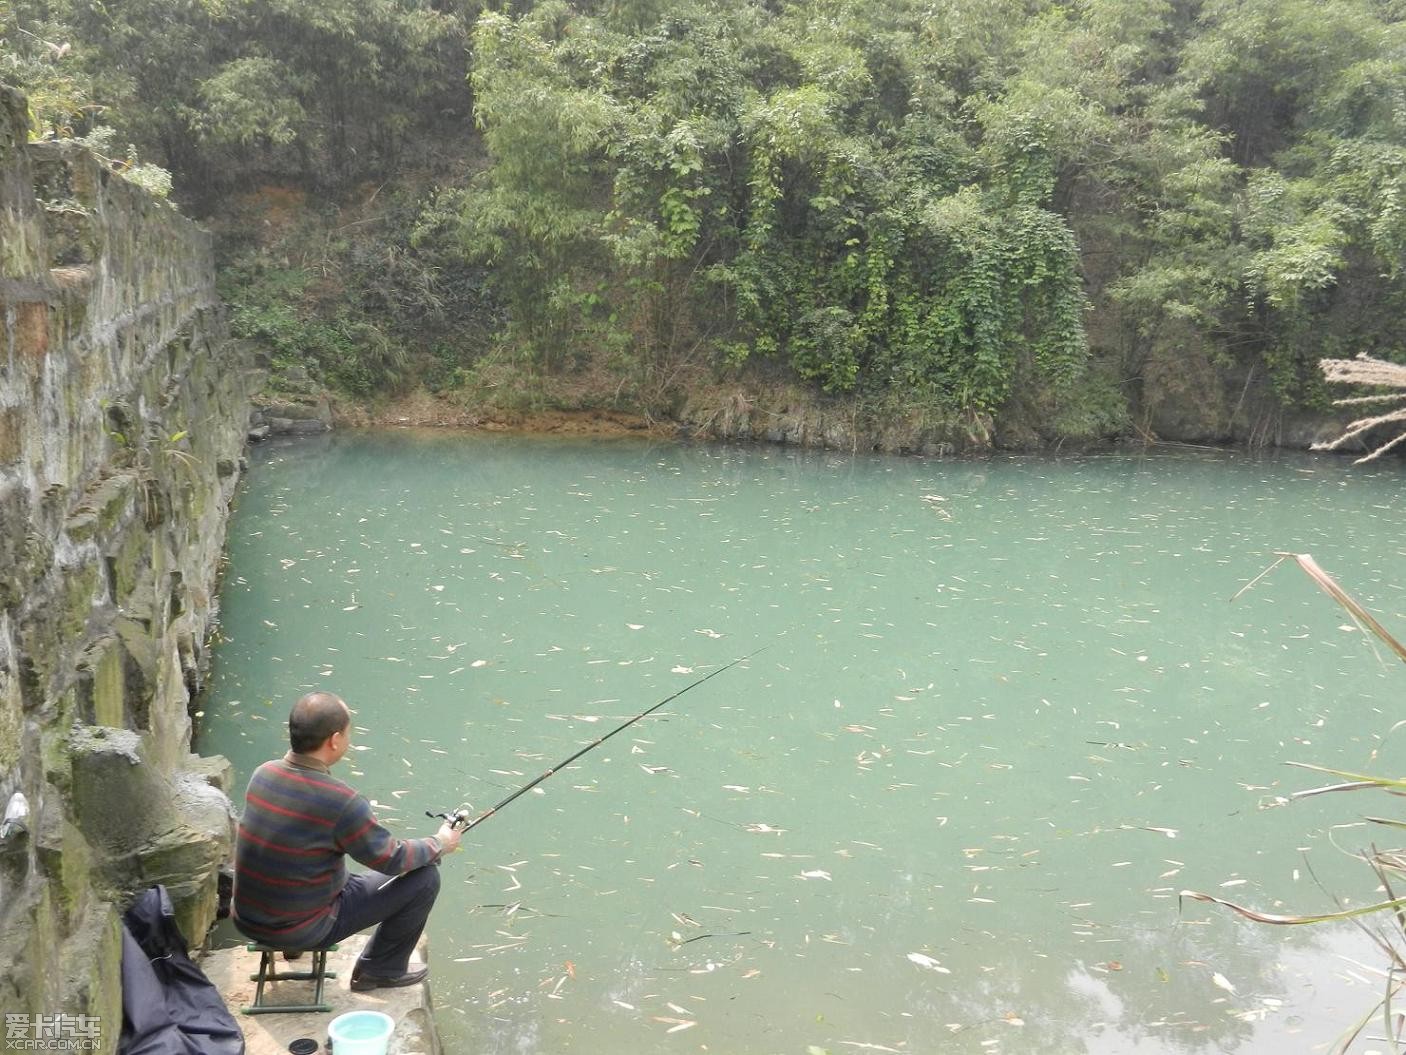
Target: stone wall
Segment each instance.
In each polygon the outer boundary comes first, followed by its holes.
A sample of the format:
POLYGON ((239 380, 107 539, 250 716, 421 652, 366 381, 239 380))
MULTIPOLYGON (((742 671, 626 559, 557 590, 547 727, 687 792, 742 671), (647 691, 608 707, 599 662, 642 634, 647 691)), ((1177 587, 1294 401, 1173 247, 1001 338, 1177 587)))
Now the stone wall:
POLYGON ((228 854, 231 825, 226 764, 190 755, 191 699, 201 684, 228 505, 238 477, 247 423, 250 378, 241 349, 227 340, 216 296, 210 238, 175 210, 114 174, 73 143, 27 144, 24 98, 0 87, 0 808, 24 795, 29 817, 0 833, 0 1010, 99 1015, 106 1051, 120 1028, 119 911, 127 895, 157 881, 168 885, 187 937, 199 942, 215 915, 217 870, 228 854))

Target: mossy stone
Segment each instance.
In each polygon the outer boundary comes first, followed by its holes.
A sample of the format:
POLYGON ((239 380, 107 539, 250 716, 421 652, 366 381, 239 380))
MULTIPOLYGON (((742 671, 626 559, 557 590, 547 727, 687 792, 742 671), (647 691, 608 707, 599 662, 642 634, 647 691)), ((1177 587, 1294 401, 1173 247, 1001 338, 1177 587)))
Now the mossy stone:
POLYGON ((16 771, 22 754, 23 713, 18 680, 6 671, 0 669, 0 772, 11 773, 16 771))
POLYGON ((57 896, 56 906, 66 927, 71 927, 86 911, 91 901, 92 887, 93 856, 89 843, 66 816, 56 796, 46 796, 35 834, 37 855, 40 868, 57 896))
POLYGON ((89 620, 100 585, 100 569, 94 561, 87 561, 68 570, 63 582, 61 604, 62 617, 59 628, 67 640, 76 640, 80 638, 89 620))

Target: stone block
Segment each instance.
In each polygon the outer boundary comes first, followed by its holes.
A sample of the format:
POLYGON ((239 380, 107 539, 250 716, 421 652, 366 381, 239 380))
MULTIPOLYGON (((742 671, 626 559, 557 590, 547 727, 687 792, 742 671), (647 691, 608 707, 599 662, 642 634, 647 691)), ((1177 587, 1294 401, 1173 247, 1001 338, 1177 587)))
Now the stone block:
POLYGON ((275 417, 269 419, 268 426, 271 432, 276 435, 304 435, 317 434, 328 431, 329 426, 323 422, 314 418, 306 419, 292 419, 275 417))
POLYGON ((282 400, 265 404, 261 409, 265 420, 271 421, 307 421, 314 420, 330 426, 332 418, 330 403, 324 395, 302 401, 297 400, 287 401, 282 400))
POLYGON ((143 884, 161 883, 167 887, 182 932, 192 944, 200 944, 215 920, 218 906, 218 873, 229 859, 233 845, 234 815, 230 801, 224 793, 207 782, 203 773, 181 772, 172 781, 174 814, 179 819, 173 826, 154 835, 135 851, 143 884))
POLYGON ((149 761, 145 740, 130 730, 80 726, 69 736, 74 772, 72 794, 76 823, 96 852, 96 867, 105 888, 133 893, 159 882, 168 888, 185 934, 198 943, 215 918, 219 869, 230 855, 235 817, 228 797, 208 780, 208 769, 179 772, 167 781, 149 761))
POLYGON ((50 271, 51 280, 57 276, 64 276, 53 318, 54 324, 51 332, 56 343, 68 345, 84 333, 89 317, 91 291, 73 276, 91 273, 89 268, 57 268, 50 271))
POLYGON ((76 292, 86 296, 88 290, 92 283, 94 273, 92 268, 88 266, 79 267, 59 267, 50 269, 50 278, 58 289, 65 292, 76 292))
POLYGON ((75 821, 88 842, 109 856, 129 855, 149 837, 151 829, 165 827, 171 818, 171 792, 166 782, 147 764, 141 735, 131 730, 81 725, 75 726, 67 739, 73 772, 71 794, 75 821))
POLYGON ((19 406, 0 408, 0 468, 15 465, 20 461, 23 453, 23 420, 19 406))
POLYGON ((41 360, 48 354, 50 343, 50 306, 44 301, 28 301, 13 305, 12 328, 10 335, 16 351, 21 358, 33 362, 41 360))

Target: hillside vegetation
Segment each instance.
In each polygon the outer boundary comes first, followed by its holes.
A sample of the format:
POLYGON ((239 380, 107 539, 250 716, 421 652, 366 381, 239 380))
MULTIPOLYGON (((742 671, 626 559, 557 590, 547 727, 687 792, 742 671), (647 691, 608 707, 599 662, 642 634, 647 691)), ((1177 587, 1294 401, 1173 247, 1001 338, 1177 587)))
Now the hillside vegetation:
POLYGON ((418 385, 480 399, 610 404, 668 416, 697 386, 753 375, 867 405, 920 406, 958 420, 1020 415, 1048 439, 1118 434, 1150 398, 1198 401, 1229 379, 1266 382, 1285 405, 1322 404, 1317 359, 1367 354, 1402 361, 1406 286, 1406 5, 1402 0, 939 0, 795 0, 632 0, 481 5, 470 0, 138 0, 105 6, 74 0, 0 0, 4 38, 0 77, 29 91, 36 135, 83 135, 122 164, 153 163, 172 174, 174 197, 221 232, 225 290, 238 332, 267 342, 284 372, 311 374, 362 398, 418 385))

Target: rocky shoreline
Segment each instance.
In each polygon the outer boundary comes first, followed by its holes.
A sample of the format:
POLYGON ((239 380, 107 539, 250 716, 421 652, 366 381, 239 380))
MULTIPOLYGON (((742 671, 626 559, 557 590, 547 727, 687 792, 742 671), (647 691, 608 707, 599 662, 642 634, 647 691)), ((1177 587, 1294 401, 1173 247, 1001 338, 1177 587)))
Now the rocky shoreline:
POLYGON ((670 417, 660 418, 627 409, 580 407, 505 408, 419 390, 389 400, 353 401, 308 384, 303 391, 266 392, 255 398, 248 439, 256 442, 272 436, 312 435, 336 428, 431 428, 567 436, 647 436, 653 438, 765 443, 838 451, 943 457, 980 455, 999 452, 1052 453, 1174 446, 1214 449, 1309 449, 1340 434, 1345 415, 1292 410, 1267 400, 1239 425, 1215 428, 1187 420, 1163 421, 1163 428, 1140 427, 1128 433, 1075 442, 1043 436, 1029 427, 978 416, 938 421, 918 413, 898 414, 883 420, 862 416, 852 403, 815 396, 792 387, 748 386, 704 390, 670 417))

